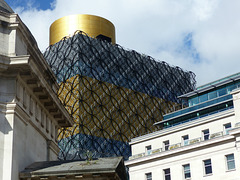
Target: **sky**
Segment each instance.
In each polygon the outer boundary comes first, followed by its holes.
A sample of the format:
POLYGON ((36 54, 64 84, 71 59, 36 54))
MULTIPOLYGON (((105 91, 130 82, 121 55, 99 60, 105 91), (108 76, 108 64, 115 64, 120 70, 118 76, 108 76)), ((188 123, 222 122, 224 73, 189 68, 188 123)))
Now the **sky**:
POLYGON ((164 61, 173 66, 178 66, 186 70, 196 73, 197 86, 199 86, 224 77, 239 72, 240 58, 240 10, 240 0, 234 0, 229 1, 225 0, 130 0, 36 0, 5 0, 19 16, 28 27, 36 39, 40 50, 43 51, 49 46, 49 26, 56 20, 64 16, 75 14, 90 14, 103 17, 109 20, 115 25, 116 31, 116 43, 127 49, 132 49, 142 54, 150 55, 158 61, 164 61))

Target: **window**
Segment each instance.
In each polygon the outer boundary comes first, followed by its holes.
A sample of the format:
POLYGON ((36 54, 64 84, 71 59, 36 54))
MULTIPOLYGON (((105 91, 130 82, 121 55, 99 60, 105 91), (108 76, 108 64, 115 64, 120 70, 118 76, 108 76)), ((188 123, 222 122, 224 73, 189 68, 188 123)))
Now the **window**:
POLYGON ((225 134, 229 134, 229 130, 231 130, 231 123, 228 123, 224 125, 224 128, 225 134))
POLYGON ((205 175, 212 174, 212 168, 211 159, 209 159, 207 160, 202 161, 204 162, 205 175))
POLYGON ((195 97, 191 99, 189 99, 189 106, 193 106, 199 103, 198 99, 198 95, 197 97, 195 97))
POLYGON ((222 88, 218 90, 217 89, 218 95, 218 96, 222 96, 226 94, 227 94, 227 90, 226 87, 224 87, 222 88))
POLYGON ((145 176, 146 176, 146 180, 152 180, 152 173, 146 173, 145 176))
POLYGON ((227 170, 234 170, 235 169, 235 165, 234 154, 229 154, 231 155, 226 155, 226 158, 227 170))
POLYGON ((183 136, 182 137, 183 144, 184 146, 189 144, 189 136, 187 135, 183 136))
POLYGON ((202 131, 203 135, 203 140, 208 140, 209 138, 209 129, 204 130, 202 131))
POLYGON ((169 150, 169 140, 163 142, 164 149, 165 151, 169 150))
POLYGON ((170 168, 162 170, 164 171, 164 180, 171 180, 170 168))
POLYGON ((204 102, 208 100, 208 94, 204 94, 200 96, 199 97, 199 103, 204 102))
POLYGON ((190 168, 190 164, 185 164, 187 165, 183 165, 184 177, 186 179, 192 178, 191 177, 190 168))
POLYGON ((213 99, 217 97, 217 91, 213 91, 213 92, 208 93, 208 96, 209 100, 213 99))
POLYGON ((152 151, 151 150, 151 145, 145 147, 146 153, 146 155, 150 155, 152 151))

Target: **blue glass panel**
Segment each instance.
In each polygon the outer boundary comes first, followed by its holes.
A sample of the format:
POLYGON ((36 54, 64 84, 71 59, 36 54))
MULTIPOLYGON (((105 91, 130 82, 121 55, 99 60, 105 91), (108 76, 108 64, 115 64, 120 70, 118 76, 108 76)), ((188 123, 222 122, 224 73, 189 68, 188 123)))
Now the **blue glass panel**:
POLYGON ((204 108, 208 106, 212 105, 228 100, 232 99, 232 95, 228 94, 230 95, 228 95, 211 100, 204 103, 203 103, 190 107, 177 111, 174 112, 166 115, 164 116, 164 120, 170 119, 178 116, 185 115, 187 113, 189 113, 193 111, 198 110, 201 108, 204 108))

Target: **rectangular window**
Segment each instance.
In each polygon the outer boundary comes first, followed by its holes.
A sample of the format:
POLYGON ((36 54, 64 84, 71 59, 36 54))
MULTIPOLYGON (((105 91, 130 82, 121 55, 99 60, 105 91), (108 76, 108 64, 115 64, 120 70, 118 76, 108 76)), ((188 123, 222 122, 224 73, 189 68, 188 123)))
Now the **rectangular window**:
POLYGON ((145 147, 146 155, 150 155, 152 151, 151 145, 145 147))
POLYGON ((214 91, 209 93, 208 94, 209 101, 211 99, 213 99, 217 97, 217 91, 214 91))
POLYGON ((235 169, 235 165, 234 154, 229 154, 231 155, 226 155, 227 171, 228 170, 234 170, 235 169))
POLYGON ((152 180, 152 173, 146 173, 145 176, 146 176, 146 180, 152 180))
POLYGON ((209 159, 207 160, 202 161, 204 162, 205 175, 212 174, 212 168, 211 159, 209 159))
POLYGON ((169 150, 169 140, 163 142, 164 149, 165 151, 169 150))
POLYGON ((227 94, 227 90, 225 86, 224 88, 222 88, 218 90, 217 89, 218 95, 218 96, 222 96, 226 94, 227 94))
POLYGON ((183 136, 182 137, 183 144, 184 146, 189 144, 189 136, 187 135, 183 136))
POLYGON ((229 134, 229 130, 231 130, 231 123, 228 123, 224 125, 224 128, 225 134, 229 134))
POLYGON ((203 140, 208 140, 209 138, 209 129, 204 130, 202 131, 203 135, 203 140))
POLYGON ((193 106, 199 103, 198 99, 198 95, 197 97, 190 99, 189 100, 189 106, 193 106))
POLYGON ((162 170, 164 171, 164 180, 171 180, 171 177, 170 168, 162 170))
POLYGON ((190 179, 191 178, 190 165, 191 164, 185 164, 187 165, 183 165, 184 177, 186 179, 190 179))
POLYGON ((199 103, 204 102, 208 100, 208 94, 204 94, 200 96, 199 97, 199 103))

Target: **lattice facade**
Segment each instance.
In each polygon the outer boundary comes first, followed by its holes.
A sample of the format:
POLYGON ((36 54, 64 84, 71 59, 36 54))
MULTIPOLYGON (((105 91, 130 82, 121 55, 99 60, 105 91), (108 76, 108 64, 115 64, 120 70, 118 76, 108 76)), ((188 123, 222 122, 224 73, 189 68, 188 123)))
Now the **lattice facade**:
POLYGON ((184 71, 178 67, 173 67, 164 62, 158 62, 149 56, 143 55, 131 50, 126 50, 119 46, 89 37, 81 32, 77 32, 73 37, 66 38, 47 49, 44 56, 55 74, 60 85, 58 93, 60 99, 69 112, 73 117, 76 123, 73 128, 63 129, 59 132, 59 147, 61 148, 60 159, 77 159, 86 158, 86 156, 96 157, 117 156, 123 156, 126 160, 131 154, 129 144, 130 139, 157 130, 153 123, 161 121, 164 113, 168 113, 180 107, 181 103, 177 96, 192 91, 195 87, 195 75, 191 72, 184 71))

